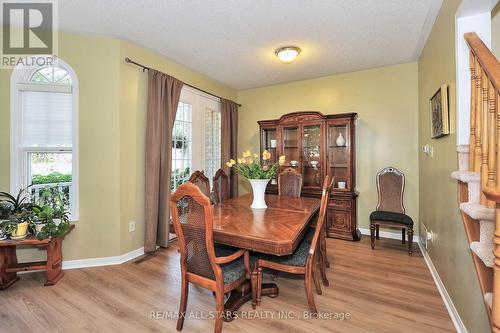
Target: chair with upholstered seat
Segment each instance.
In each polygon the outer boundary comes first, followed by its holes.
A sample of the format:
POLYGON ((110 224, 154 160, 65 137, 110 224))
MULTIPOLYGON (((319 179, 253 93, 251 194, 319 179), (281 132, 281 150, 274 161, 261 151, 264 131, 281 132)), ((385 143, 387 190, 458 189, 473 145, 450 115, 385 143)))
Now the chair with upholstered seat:
POLYGON ((278 195, 283 196, 300 197, 301 193, 302 183, 302 175, 292 168, 288 168, 278 174, 278 195))
POLYGON ((220 203, 225 200, 229 199, 230 195, 229 183, 229 179, 227 175, 224 171, 223 169, 219 169, 215 174, 213 178, 213 187, 214 203, 220 203))
POLYGON ((314 282, 318 294, 322 294, 316 265, 317 255, 317 251, 326 217, 326 211, 333 181, 330 181, 330 177, 326 176, 323 185, 322 196, 318 220, 315 228, 310 228, 305 235, 296 249, 293 254, 284 256, 276 256, 265 254, 256 254, 255 262, 252 273, 252 305, 254 308, 261 303, 262 272, 263 268, 266 268, 288 273, 304 275, 305 279, 306 294, 310 309, 313 313, 317 313, 317 311, 312 290, 312 283, 314 282))
POLYGON ((177 325, 177 330, 181 330, 183 326, 187 303, 189 283, 193 283, 210 290, 214 292, 216 301, 215 333, 221 332, 224 312, 224 294, 238 287, 250 278, 250 264, 248 251, 244 250, 231 251, 226 249, 218 249, 214 248, 213 231, 213 216, 211 203, 209 198, 201 192, 200 188, 188 182, 179 187, 171 197, 170 206, 174 228, 177 236, 180 255, 181 273, 181 297, 177 325))
POLYGON ((374 249, 375 245, 375 239, 379 239, 379 226, 383 225, 391 227, 397 227, 402 229, 402 243, 405 244, 405 231, 407 228, 408 244, 408 249, 409 255, 412 255, 413 231, 413 221, 410 216, 405 214, 404 199, 405 176, 401 171, 393 167, 387 167, 377 174, 378 203, 376 210, 370 214, 371 248, 374 249))
POLYGON ((194 184, 198 187, 199 187, 203 194, 208 197, 210 198, 211 197, 210 188, 210 184, 209 180, 202 171, 196 170, 190 177, 188 181, 194 184))

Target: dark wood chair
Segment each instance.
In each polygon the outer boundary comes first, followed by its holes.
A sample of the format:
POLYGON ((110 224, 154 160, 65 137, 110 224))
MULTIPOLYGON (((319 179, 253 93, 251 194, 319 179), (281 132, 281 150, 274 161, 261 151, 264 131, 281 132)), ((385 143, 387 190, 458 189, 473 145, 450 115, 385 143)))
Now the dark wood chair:
POLYGON ((199 187, 202 193, 206 196, 210 198, 211 197, 210 188, 210 184, 209 180, 202 171, 196 170, 190 177, 188 181, 199 187))
POLYGON ((229 178, 223 169, 219 169, 215 174, 213 178, 213 185, 214 203, 219 203, 228 199, 229 199, 230 195, 229 186, 229 178))
POLYGON ((189 286, 190 282, 215 292, 216 305, 215 328, 214 332, 219 333, 222 329, 224 310, 224 294, 238 287, 250 277, 250 264, 248 251, 242 250, 228 253, 226 252, 219 256, 214 246, 213 233, 213 213, 209 198, 203 194, 199 188, 192 183, 188 182, 179 187, 172 196, 170 203, 174 228, 177 235, 180 255, 181 273, 181 297, 177 325, 177 330, 182 330, 186 310, 189 286))
POLYGON ((328 175, 324 180, 318 221, 315 228, 310 228, 293 254, 284 256, 274 256, 266 254, 256 254, 254 267, 252 273, 252 305, 254 308, 261 303, 262 273, 263 268, 267 268, 279 271, 295 274, 300 274, 305 276, 305 287, 310 310, 315 314, 317 311, 312 290, 312 283, 314 282, 318 294, 322 293, 318 275, 316 262, 317 258, 317 251, 326 217, 326 210, 333 182, 331 182, 328 175))
POLYGON ((413 231, 413 221, 410 216, 405 214, 404 202, 403 195, 404 197, 405 178, 404 174, 399 170, 393 167, 386 167, 377 174, 378 203, 376 210, 370 214, 371 249, 375 248, 375 239, 379 239, 379 225, 402 228, 402 244, 405 244, 405 231, 407 228, 408 242, 408 252, 410 256, 412 255, 413 231))
POLYGON ((302 183, 302 175, 292 168, 287 168, 279 174, 278 177, 278 193, 283 196, 300 197, 301 193, 302 183))

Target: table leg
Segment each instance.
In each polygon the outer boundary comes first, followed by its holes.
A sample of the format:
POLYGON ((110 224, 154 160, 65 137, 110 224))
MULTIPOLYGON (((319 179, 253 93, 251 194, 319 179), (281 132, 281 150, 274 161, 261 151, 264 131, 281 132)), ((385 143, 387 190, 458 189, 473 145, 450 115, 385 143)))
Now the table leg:
MULTIPOLYGON (((250 280, 248 280, 239 287, 233 290, 229 298, 225 304, 225 312, 224 321, 229 322, 234 319, 232 315, 234 313, 244 304, 247 302, 252 301, 252 292, 250 280)), ((279 291, 278 286, 274 283, 263 283, 262 286, 261 296, 268 296, 273 298, 278 296, 279 291)))
POLYGON ((47 279, 44 285, 47 286, 55 285, 63 276, 62 267, 62 239, 58 238, 51 240, 47 246, 47 258, 46 269, 47 279))
POLYGON ((5 246, 0 248, 0 291, 7 288, 14 283, 19 279, 16 272, 11 273, 7 273, 6 269, 17 265, 16 246, 5 246))

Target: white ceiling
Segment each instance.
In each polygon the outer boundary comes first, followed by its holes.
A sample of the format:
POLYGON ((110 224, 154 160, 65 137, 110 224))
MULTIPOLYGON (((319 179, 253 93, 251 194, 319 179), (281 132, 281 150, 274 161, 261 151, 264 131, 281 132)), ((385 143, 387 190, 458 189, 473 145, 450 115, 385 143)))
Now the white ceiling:
POLYGON ((60 30, 114 36, 128 40, 162 54, 175 61, 239 90, 249 88, 413 61, 417 60, 443 0, 220 0, 59 0, 59 20, 60 30), (280 63, 273 53, 275 49, 287 45, 295 45, 302 48, 302 52, 294 63, 287 65, 280 63))

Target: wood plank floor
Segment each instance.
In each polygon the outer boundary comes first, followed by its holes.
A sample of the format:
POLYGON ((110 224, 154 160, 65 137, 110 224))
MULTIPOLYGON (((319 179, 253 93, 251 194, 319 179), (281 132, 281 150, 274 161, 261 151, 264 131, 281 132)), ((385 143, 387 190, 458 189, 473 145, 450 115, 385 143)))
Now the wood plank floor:
MULTIPOLYGON (((251 333, 280 332, 348 332, 455 332, 454 328, 422 256, 418 251, 411 258, 397 240, 379 240, 375 251, 370 250, 368 236, 360 242, 350 242, 328 239, 329 256, 332 266, 327 273, 332 286, 323 289, 323 295, 315 295, 318 308, 321 312, 334 316, 349 315, 347 319, 303 319, 303 312, 307 307, 303 280, 279 275, 280 296, 273 299, 263 296, 262 305, 253 311, 249 303, 241 308, 240 318, 223 325, 223 332, 251 333)), ((179 289, 180 279, 177 246, 173 246, 168 249, 161 249, 154 258, 138 264, 130 262, 123 265, 70 270, 56 286, 43 288, 43 273, 23 274, 18 282, 7 290, 0 292, 0 332, 175 332, 176 319, 168 318, 168 312, 177 312, 180 293, 179 289), (151 318, 151 313, 158 311, 160 319, 151 318)), ((188 308, 192 316, 206 315, 215 308, 214 299, 209 291, 190 285, 188 308)), ((186 318, 183 332, 213 332, 213 319, 186 318)))

